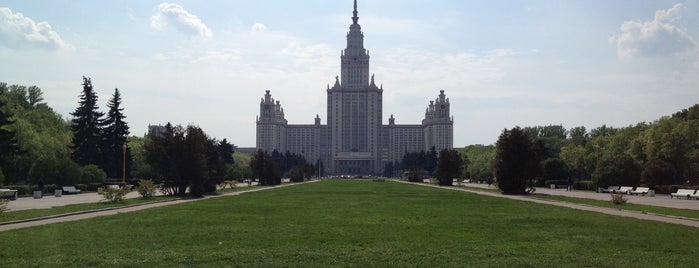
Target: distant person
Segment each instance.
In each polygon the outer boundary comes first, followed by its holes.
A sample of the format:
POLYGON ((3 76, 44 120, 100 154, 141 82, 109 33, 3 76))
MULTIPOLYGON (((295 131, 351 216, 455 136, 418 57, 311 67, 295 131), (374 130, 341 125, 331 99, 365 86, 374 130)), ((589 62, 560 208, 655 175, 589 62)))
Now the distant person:
POLYGON ((572 179, 570 178, 568 178, 567 189, 567 191, 572 191, 572 179))
POLYGON ((44 187, 44 183, 43 179, 39 179, 37 182, 38 189, 41 193, 42 198, 43 196, 44 187))

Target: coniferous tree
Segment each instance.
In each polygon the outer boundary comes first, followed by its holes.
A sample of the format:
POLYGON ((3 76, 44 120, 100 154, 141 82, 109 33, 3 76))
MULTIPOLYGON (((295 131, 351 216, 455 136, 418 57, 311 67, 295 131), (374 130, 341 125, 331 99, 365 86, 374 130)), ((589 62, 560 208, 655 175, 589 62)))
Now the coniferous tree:
MULTIPOLYGON (((102 147, 104 151, 103 165, 108 177, 113 178, 119 178, 123 176, 122 171, 124 159, 124 147, 129 133, 129 125, 123 120, 127 117, 123 113, 124 108, 121 107, 121 96, 119 90, 115 88, 114 93, 107 106, 109 110, 103 123, 104 127, 104 142, 102 147)), ((129 175, 131 156, 130 152, 127 147, 126 154, 126 175, 129 175)))
POLYGON ((540 154, 537 149, 537 145, 532 142, 529 135, 518 126, 510 130, 505 129, 499 138, 496 144, 495 173, 499 188, 506 194, 525 194, 528 180, 535 178, 539 173, 539 164, 540 154))
POLYGON ((73 132, 73 143, 71 147, 74 150, 70 157, 77 163, 83 165, 96 164, 103 168, 101 147, 103 134, 102 135, 101 120, 103 113, 98 111, 97 101, 97 97, 94 91, 90 78, 83 77, 83 91, 80 97, 79 105, 71 115, 73 116, 71 128, 73 132))
POLYGON ((435 176, 438 180, 439 185, 446 186, 451 186, 454 178, 459 178, 462 172, 463 158, 457 150, 451 149, 443 149, 439 154, 436 165, 435 176))
MULTIPOLYGON (((260 185, 265 185, 270 186, 277 185, 281 184, 281 174, 280 169, 275 160, 274 161, 274 156, 270 156, 267 152, 259 149, 253 157, 249 165, 251 169, 253 177, 259 180, 260 185)), ((275 150, 278 158, 280 154, 275 150)))

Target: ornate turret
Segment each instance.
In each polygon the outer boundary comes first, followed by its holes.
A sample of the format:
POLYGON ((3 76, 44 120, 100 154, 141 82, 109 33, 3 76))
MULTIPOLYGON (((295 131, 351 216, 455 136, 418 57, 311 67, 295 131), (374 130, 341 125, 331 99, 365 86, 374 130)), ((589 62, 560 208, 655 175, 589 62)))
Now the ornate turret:
POLYGON ((280 101, 274 99, 271 96, 270 90, 266 90, 266 94, 264 96, 261 100, 260 105, 260 114, 257 121, 279 123, 286 124, 286 120, 284 115, 284 111, 281 106, 280 101))
POLYGON ((444 90, 440 90, 440 95, 439 93, 438 98, 430 102, 425 112, 425 117, 423 120, 423 125, 438 122, 448 122, 453 121, 450 115, 450 105, 449 100, 444 93, 444 90))

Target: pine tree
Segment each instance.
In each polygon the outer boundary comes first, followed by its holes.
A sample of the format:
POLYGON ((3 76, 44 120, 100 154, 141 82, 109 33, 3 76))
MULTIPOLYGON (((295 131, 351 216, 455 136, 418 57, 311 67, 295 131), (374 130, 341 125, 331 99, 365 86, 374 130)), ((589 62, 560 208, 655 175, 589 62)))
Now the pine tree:
POLYGON ((438 180, 439 185, 444 186, 451 186, 454 178, 459 178, 461 175, 463 160, 460 154, 457 150, 451 149, 443 149, 439 154, 437 161, 436 167, 435 176, 438 180))
POLYGON ((533 179, 539 174, 540 170, 539 164, 541 155, 536 144, 532 142, 529 135, 518 126, 510 130, 505 129, 499 138, 496 144, 495 173, 499 188, 506 194, 526 194, 526 188, 529 180, 533 179))
POLYGON ((19 151, 18 141, 17 140, 15 131, 8 129, 8 126, 14 124, 14 120, 11 119, 12 115, 6 108, 7 103, 0 97, 0 168, 6 168, 5 170, 9 170, 5 167, 10 163, 14 155, 16 155, 19 151))
POLYGON ((98 111, 97 101, 97 97, 93 89, 90 78, 83 77, 83 91, 81 95, 79 105, 71 115, 73 116, 71 128, 73 132, 73 144, 70 148, 74 150, 70 157, 81 166, 94 164, 104 168, 102 160, 101 145, 103 144, 102 125, 101 119, 104 114, 98 111))
MULTIPOLYGON (((123 120, 127 117, 123 113, 124 108, 121 107, 121 96, 119 90, 115 88, 114 93, 107 106, 109 110, 105 119, 102 124, 104 125, 104 142, 102 147, 104 151, 103 165, 109 178, 121 178, 124 158, 124 147, 129 133, 129 125, 123 120)), ((127 147, 126 156, 126 175, 129 175, 131 156, 130 152, 127 147)))

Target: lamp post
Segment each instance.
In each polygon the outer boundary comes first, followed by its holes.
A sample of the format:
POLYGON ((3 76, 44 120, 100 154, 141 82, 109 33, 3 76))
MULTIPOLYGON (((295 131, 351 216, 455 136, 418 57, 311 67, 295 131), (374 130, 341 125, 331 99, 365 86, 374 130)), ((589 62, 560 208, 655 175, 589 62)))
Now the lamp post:
POLYGON ((122 146, 123 157, 122 166, 122 173, 123 175, 122 180, 122 184, 123 186, 127 185, 125 183, 126 172, 125 174, 125 167, 126 161, 125 163, 126 157, 126 153, 127 145, 124 143, 122 146))

